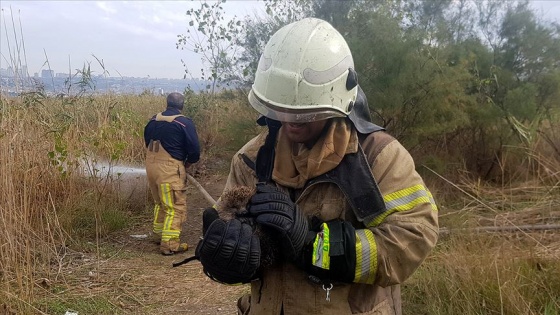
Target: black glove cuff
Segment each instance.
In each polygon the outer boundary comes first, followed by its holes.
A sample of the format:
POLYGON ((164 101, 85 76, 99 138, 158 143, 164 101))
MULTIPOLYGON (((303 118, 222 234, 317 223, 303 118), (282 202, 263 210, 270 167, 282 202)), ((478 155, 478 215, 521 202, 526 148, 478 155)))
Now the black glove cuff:
POLYGON ((299 260, 295 263, 308 273, 320 279, 325 282, 335 281, 347 283, 352 283, 355 277, 356 259, 356 243, 355 230, 349 222, 338 220, 326 222, 329 229, 329 252, 330 264, 328 269, 318 267, 313 264, 313 256, 314 246, 313 242, 305 246, 299 260))

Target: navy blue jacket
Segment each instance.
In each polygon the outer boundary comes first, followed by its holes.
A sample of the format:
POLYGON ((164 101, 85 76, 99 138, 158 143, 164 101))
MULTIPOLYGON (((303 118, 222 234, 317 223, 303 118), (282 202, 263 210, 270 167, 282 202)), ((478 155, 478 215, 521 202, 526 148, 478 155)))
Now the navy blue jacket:
MULTIPOLYGON (((200 157, 200 147, 198 137, 195 126, 191 119, 183 116, 178 117, 171 123, 155 120, 155 114, 146 125, 144 131, 144 137, 146 148, 151 140, 159 140, 164 149, 174 158, 181 161, 189 163, 196 163, 200 157)), ((181 114, 180 110, 172 108, 168 108, 161 114, 164 116, 171 116, 181 114)))

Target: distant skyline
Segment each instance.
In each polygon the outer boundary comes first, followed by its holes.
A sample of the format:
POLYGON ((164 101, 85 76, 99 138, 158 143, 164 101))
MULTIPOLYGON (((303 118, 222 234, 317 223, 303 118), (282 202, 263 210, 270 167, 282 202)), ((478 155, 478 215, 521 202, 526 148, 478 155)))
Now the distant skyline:
MULTIPOLYGON (((11 65, 8 47, 15 48, 15 40, 23 41, 25 53, 16 54, 23 59, 21 63, 27 66, 29 75, 41 74, 41 70, 52 70, 56 73, 74 73, 85 65, 89 64, 94 75, 103 74, 103 69, 96 58, 103 62, 105 68, 111 77, 144 77, 182 79, 186 71, 180 59, 185 61, 197 79, 201 67, 200 56, 186 50, 176 49, 177 35, 186 33, 188 22, 186 11, 192 8, 198 9, 201 3, 197 1, 20 1, 1 0, 0 32, 0 68, 6 69, 11 65)), ((264 14, 264 1, 243 1, 227 1, 224 5, 224 10, 227 15, 242 18, 247 15, 264 14)))
MULTIPOLYGON (((102 74, 103 70, 96 58, 102 61, 110 76, 166 78, 181 79, 185 74, 181 59, 185 61, 197 79, 201 67, 200 56, 186 50, 176 49, 177 35, 186 33, 188 22, 186 11, 191 8, 200 8, 200 2, 196 1, 35 1, 23 0, 15 1, 1 0, 0 31, 0 68, 7 69, 10 65, 8 47, 14 48, 16 39, 24 42, 25 52, 19 54, 31 75, 50 69, 57 73, 74 73, 89 63, 94 75, 102 74)), ((235 15, 241 19, 246 16, 264 15, 264 2, 260 0, 229 0, 224 5, 225 13, 229 16, 235 15)), ((560 0, 531 1, 533 7, 538 15, 542 15, 545 19, 560 22, 560 0)))

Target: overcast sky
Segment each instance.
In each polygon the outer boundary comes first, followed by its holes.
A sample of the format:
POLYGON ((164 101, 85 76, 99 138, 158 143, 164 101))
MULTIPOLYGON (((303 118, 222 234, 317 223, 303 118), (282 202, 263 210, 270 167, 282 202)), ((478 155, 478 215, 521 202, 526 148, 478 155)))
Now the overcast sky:
MULTIPOLYGON (((186 11, 192 8, 198 9, 201 3, 197 1, 26 1, 12 1, 0 0, 2 11, 0 26, 1 47, 0 68, 8 69, 9 65, 8 40, 13 51, 16 37, 19 42, 22 38, 26 52, 18 55, 27 60, 28 72, 32 75, 50 67, 56 73, 75 73, 75 69, 82 69, 83 65, 89 63, 95 74, 102 74, 102 69, 95 57, 102 60, 110 76, 117 77, 122 76, 183 79, 185 69, 180 60, 185 60, 192 71, 200 69, 200 56, 176 48, 177 35, 186 33, 188 22, 186 11), (16 35, 12 23, 12 15, 14 19, 16 35)), ((224 10, 227 15, 241 18, 247 15, 264 14, 264 1, 242 1, 227 1, 224 5, 224 10)))
MULTIPOLYGON (((109 75, 115 77, 122 76, 183 79, 184 69, 180 59, 185 60, 192 71, 200 68, 200 57, 185 50, 176 49, 177 35, 185 34, 189 20, 185 13, 188 9, 201 7, 199 1, 31 1, 23 0, 15 1, 1 0, 0 32, 0 67, 6 69, 10 65, 8 47, 14 48, 16 39, 24 42, 25 52, 17 55, 26 60, 29 74, 32 75, 50 67, 56 73, 74 73, 85 64, 90 64, 94 74, 102 74, 102 69, 95 57, 102 60, 109 75), (13 16, 15 27, 15 31, 12 22, 13 16)), ((252 1, 230 0, 224 4, 226 14, 241 18, 247 15, 264 14, 264 1, 252 1)), ((560 22, 560 1, 546 0, 542 1, 532 1, 537 13, 542 13, 546 19, 551 19, 560 22)))

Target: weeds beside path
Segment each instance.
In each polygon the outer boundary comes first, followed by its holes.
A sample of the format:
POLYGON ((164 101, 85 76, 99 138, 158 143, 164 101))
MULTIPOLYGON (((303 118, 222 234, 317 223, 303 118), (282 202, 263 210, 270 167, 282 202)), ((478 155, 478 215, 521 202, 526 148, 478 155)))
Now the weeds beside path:
MULTIPOLYGON (((248 286, 226 286, 210 280, 202 271, 201 264, 197 260, 174 268, 171 264, 193 255, 201 232, 201 215, 204 208, 208 206, 203 196, 191 185, 188 192, 188 217, 182 238, 189 243, 189 250, 184 254, 172 256, 162 256, 157 245, 151 235, 151 218, 148 206, 141 216, 133 219, 132 227, 99 243, 99 256, 96 252, 95 244, 90 244, 92 249, 90 253, 74 252, 68 249, 66 254, 61 256, 58 280, 44 280, 49 292, 44 301, 53 312, 47 314, 64 314, 67 310, 75 311, 80 315, 91 314, 236 314, 236 302, 239 296, 248 290, 248 286), (53 286, 59 286, 61 292, 53 296, 53 286), (133 237, 137 235, 147 235, 147 238, 133 237)), ((201 183, 212 196, 219 196, 225 178, 209 177, 201 183)))

